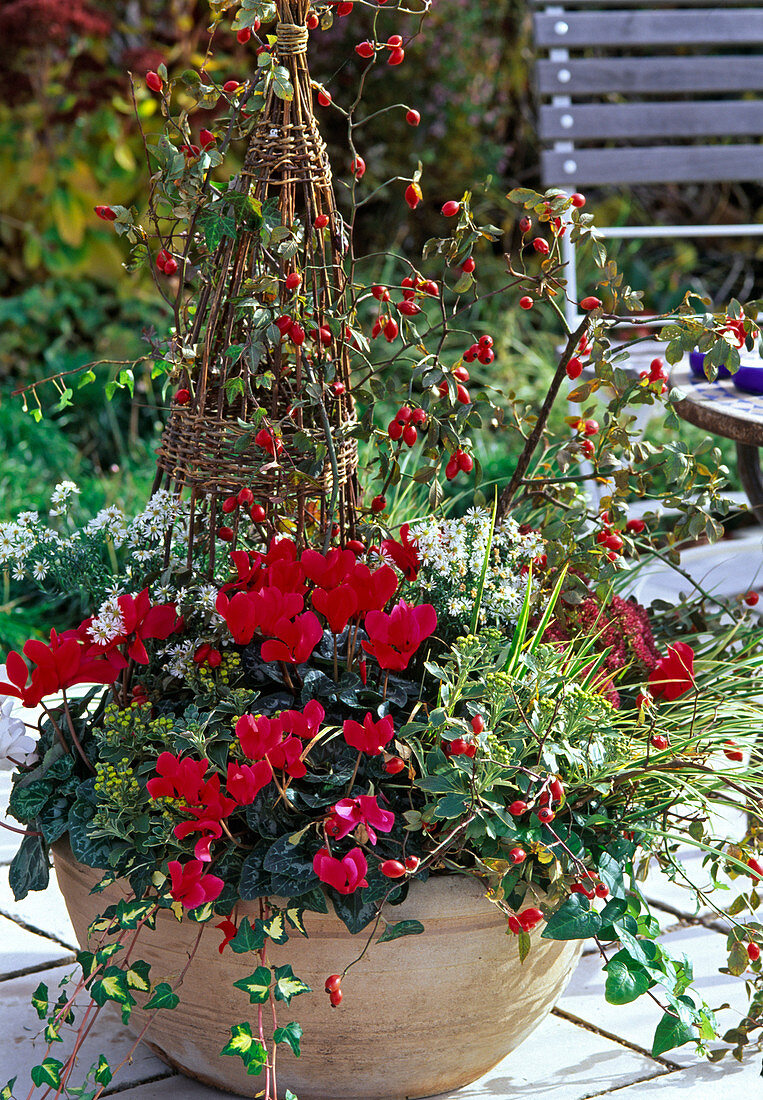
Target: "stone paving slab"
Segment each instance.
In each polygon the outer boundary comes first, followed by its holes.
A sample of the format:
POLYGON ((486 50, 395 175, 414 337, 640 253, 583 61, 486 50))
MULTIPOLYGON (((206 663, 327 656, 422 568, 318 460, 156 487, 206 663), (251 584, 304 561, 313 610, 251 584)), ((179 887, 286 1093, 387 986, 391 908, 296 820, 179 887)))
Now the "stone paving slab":
POLYGON ((596 1094, 591 1100, 675 1100, 758 1100, 763 1094, 763 1085, 760 1074, 760 1054, 741 1065, 728 1057, 719 1064, 713 1065, 706 1062, 685 1070, 668 1074, 645 1082, 596 1094))
POLYGON ((16 901, 9 885, 7 869, 0 868, 0 916, 4 916, 16 921, 33 931, 40 932, 58 941, 70 950, 77 950, 76 939, 63 897, 60 892, 52 868, 50 883, 46 890, 32 892, 22 901, 16 901))
POLYGON ((59 944, 47 938, 31 933, 14 922, 4 917, 0 917, 0 981, 43 966, 73 962, 74 956, 59 944))
MULTIPOLYGON (((0 1088, 11 1078, 18 1075, 19 1084, 27 1087, 17 1089, 17 1096, 27 1096, 30 1068, 44 1059, 46 1046, 41 1030, 43 1026, 31 1004, 32 994, 41 981, 47 984, 50 998, 55 1001, 60 993, 59 984, 64 977, 74 972, 75 967, 60 967, 0 982, 0 1088)), ((101 1052, 114 1067, 128 1056, 133 1041, 124 1028, 116 1006, 109 1004, 100 1013, 83 1045, 79 1064, 82 1078, 101 1052)), ((124 1066, 113 1084, 123 1087, 168 1072, 167 1067, 142 1045, 137 1048, 131 1063, 124 1066)), ((65 1028, 62 1032, 64 1044, 56 1044, 51 1056, 61 1059, 58 1049, 70 1049, 65 1028)), ((182 1089, 176 1094, 178 1099, 184 1094, 182 1089)))

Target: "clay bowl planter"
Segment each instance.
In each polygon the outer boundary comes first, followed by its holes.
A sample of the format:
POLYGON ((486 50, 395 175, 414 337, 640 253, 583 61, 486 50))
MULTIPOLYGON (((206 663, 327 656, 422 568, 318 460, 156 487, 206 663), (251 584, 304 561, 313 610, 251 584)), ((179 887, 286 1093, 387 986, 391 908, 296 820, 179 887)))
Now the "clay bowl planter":
MULTIPOLYGON (((268 961, 278 966, 287 963, 314 990, 278 1007, 280 1025, 296 1020, 303 1026, 302 1055, 297 1060, 286 1046, 279 1047, 277 1063, 279 1096, 289 1087, 303 1100, 412 1100, 459 1088, 482 1076, 522 1042, 545 1017, 563 991, 579 957, 581 943, 542 940, 536 929, 529 957, 520 965, 516 946, 500 913, 487 901, 477 880, 456 874, 413 883, 405 903, 390 909, 390 920, 418 919, 425 925, 424 933, 373 946, 343 980, 344 1003, 332 1010, 323 985, 328 974, 338 972, 362 951, 368 933, 352 937, 336 916, 305 913, 308 940, 294 932, 284 947, 269 946, 268 961)), ((239 1059, 218 1054, 230 1036, 230 1025, 249 1020, 256 1032, 257 1009, 232 983, 256 969, 256 957, 218 951, 220 932, 207 925, 197 953, 179 989, 180 1006, 157 1014, 146 1039, 159 1056, 192 1078, 252 1098, 263 1088, 263 1077, 247 1076, 239 1059)), ((87 943, 87 925, 105 908, 127 894, 117 883, 92 896, 88 893, 102 875, 76 862, 67 844, 57 844, 53 853, 58 879, 81 946, 87 943)), ((152 981, 173 980, 183 969, 199 928, 162 910, 154 930, 143 929, 134 954, 150 963, 152 981)), ((237 915, 259 916, 258 903, 240 903, 237 915)), ((130 1027, 137 1032, 146 1018, 134 1009, 130 1027)))

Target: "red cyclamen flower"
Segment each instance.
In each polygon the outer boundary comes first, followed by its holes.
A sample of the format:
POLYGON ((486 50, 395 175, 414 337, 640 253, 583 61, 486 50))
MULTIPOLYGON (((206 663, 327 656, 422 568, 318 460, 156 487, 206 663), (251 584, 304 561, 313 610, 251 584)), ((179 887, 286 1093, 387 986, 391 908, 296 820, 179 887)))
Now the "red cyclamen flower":
POLYGON ((327 831, 334 839, 340 839, 346 836, 361 824, 365 826, 371 844, 376 844, 376 830, 386 833, 390 832, 394 824, 394 813, 383 809, 378 804, 376 796, 362 796, 355 798, 344 798, 334 805, 327 823, 327 831))
POLYGON ((9 682, 0 682, 0 693, 19 698, 27 708, 37 707, 43 698, 81 683, 113 683, 118 675, 118 669, 105 657, 93 655, 93 647, 80 639, 72 631, 60 636, 52 629, 49 645, 35 639, 30 639, 24 644, 23 651, 27 658, 37 665, 32 670, 29 684, 30 673, 22 656, 14 651, 9 651, 6 662, 6 674, 9 682))
POLYGON ((343 735, 348 745, 370 755, 379 755, 390 740, 394 734, 394 724, 391 716, 387 716, 374 723, 373 715, 369 712, 365 716, 363 725, 353 720, 345 720, 343 727, 343 735))
POLYGON ((379 611, 370 611, 366 616, 364 625, 370 641, 362 641, 363 649, 375 658, 382 669, 404 670, 423 641, 433 633, 438 622, 435 608, 429 604, 412 606, 401 599, 389 614, 379 611))
POLYGON ((224 886, 224 881, 219 877, 209 874, 203 875, 204 865, 199 861, 193 859, 182 866, 178 860, 168 861, 168 868, 171 878, 170 893, 174 900, 179 902, 187 909, 193 909, 217 899, 224 886))
POLYGON ((381 542, 381 549, 395 564, 407 580, 414 582, 417 578, 420 566, 420 561, 417 549, 417 540, 410 538, 410 524, 404 524, 400 530, 400 541, 386 539, 381 542))
POLYGON ((281 661, 291 664, 302 664, 311 656, 323 633, 319 620, 312 612, 305 612, 292 622, 284 618, 273 627, 272 632, 276 639, 264 641, 261 648, 261 656, 266 662, 281 661))
POLYGON ((360 848, 356 847, 340 860, 331 856, 327 848, 323 847, 316 854, 313 861, 313 868, 319 879, 336 889, 340 894, 347 895, 354 893, 357 889, 368 885, 365 877, 367 870, 367 861, 360 848))

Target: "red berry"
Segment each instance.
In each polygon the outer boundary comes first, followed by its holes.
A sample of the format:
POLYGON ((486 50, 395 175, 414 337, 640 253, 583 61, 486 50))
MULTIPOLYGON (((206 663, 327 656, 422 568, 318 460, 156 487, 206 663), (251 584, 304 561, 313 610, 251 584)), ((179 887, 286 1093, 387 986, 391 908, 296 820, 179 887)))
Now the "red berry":
POLYGON ((646 526, 645 522, 641 519, 635 518, 627 521, 626 526, 627 531, 634 534, 640 534, 645 530, 646 526))
POLYGON ((254 500, 254 496, 252 490, 249 488, 242 488, 237 495, 237 503, 244 506, 253 504, 254 500))
POLYGON ((585 196, 580 193, 574 193, 571 197, 571 202, 572 206, 577 208, 581 208, 585 206, 586 200, 585 196))
POLYGON ((421 312, 421 307, 413 301, 407 299, 398 304, 398 309, 403 315, 410 316, 414 316, 421 312))
POLYGON ((459 470, 466 473, 470 473, 473 468, 473 460, 471 456, 462 451, 456 452, 458 466, 459 470))
POLYGON ((394 341, 398 335, 399 331, 399 327, 397 321, 392 318, 389 318, 383 328, 383 332, 386 340, 390 342, 394 341))
POLYGON ((405 769, 405 763, 399 756, 392 756, 384 765, 384 769, 387 774, 394 775, 405 769))
POLYGON ((472 728, 475 735, 478 735, 484 731, 485 727, 484 718, 479 714, 472 718, 471 723, 472 728))
POLYGON ((419 425, 423 426, 426 424, 427 416, 426 412, 422 408, 418 408, 412 411, 412 422, 419 425))
POLYGON ((290 331, 294 323, 288 315, 281 315, 276 320, 276 324, 282 336, 286 336, 290 331))
POLYGON ((758 604, 759 600, 759 594, 753 590, 749 590, 744 597, 744 602, 749 606, 754 606, 758 604))
POLYGON ((515 847, 509 851, 508 856, 509 862, 516 865, 520 864, 526 860, 526 853, 521 847, 515 847))
POLYGON ((518 915, 518 920, 524 931, 529 931, 545 918, 541 910, 537 908, 531 908, 524 911, 518 915))
POLYGON ((744 753, 738 748, 733 740, 728 740, 724 742, 724 754, 729 761, 740 762, 744 761, 744 753))
POLYGON ((386 508, 386 498, 380 495, 373 498, 371 505, 372 512, 377 513, 381 513, 386 508))
POLYGON ((529 310, 533 308, 534 302, 533 297, 526 295, 520 298, 519 303, 520 308, 525 310, 529 310))
POLYGON ((257 504, 252 507, 250 514, 252 521, 256 523, 263 523, 266 518, 266 509, 261 505, 257 504))
POLYGON ((330 93, 324 88, 320 88, 318 92, 318 101, 321 106, 325 107, 329 106, 332 102, 332 97, 330 93))
POLYGON ((577 379, 583 371, 583 365, 580 359, 574 356, 567 362, 566 370, 567 376, 572 380, 577 379))
POLYGON ((377 300, 385 302, 390 300, 390 293, 388 289, 379 285, 374 285, 371 289, 372 294, 377 300))
POLYGON ((235 91, 241 86, 241 82, 236 79, 232 79, 223 84, 223 91, 230 93, 235 91))
POLYGON ((303 345, 305 338, 305 332, 303 327, 299 324, 295 322, 291 326, 289 333, 289 336, 292 342, 295 346, 300 347, 303 345))
POLYGON ((596 896, 601 898, 605 898, 609 895, 609 891, 607 886, 603 883, 599 882, 594 886, 594 892, 596 896))
POLYGON ((549 243, 545 239, 538 237, 533 240, 532 245, 535 251, 543 255, 548 255, 550 251, 549 243))
POLYGON ((604 542, 604 546, 608 549, 619 553, 623 548, 623 541, 617 534, 609 534, 605 536, 604 542))
POLYGON ((439 297, 440 291, 437 283, 432 280, 428 280, 421 284, 420 288, 425 295, 435 297, 439 297))
POLYGON ((494 343, 493 337, 488 334, 483 334, 479 339, 478 346, 481 348, 492 348, 494 343))
POLYGON ((299 288, 302 281, 301 275, 297 272, 290 272, 285 279, 285 286, 287 290, 291 291, 299 288))
POLYGON ((351 167, 351 171, 359 181, 365 173, 366 169, 366 164, 364 160, 361 156, 357 156, 352 162, 351 167))
POLYGON ((228 526, 221 526, 217 532, 218 538, 222 541, 231 542, 234 538, 234 531, 228 526))
POLYGON ((314 227, 317 229, 322 229, 329 225, 329 219, 328 215, 324 214, 318 214, 314 220, 314 227))
POLYGON ((653 735, 651 738, 651 743, 654 748, 660 751, 665 750, 668 746, 668 742, 666 737, 662 735, 653 735))
POLYGON ((165 260, 163 270, 165 275, 170 276, 174 275, 178 269, 177 261, 172 257, 165 260))
POLYGON ((326 979, 325 986, 325 991, 329 993, 335 992, 340 988, 342 976, 338 974, 333 974, 326 979))
POLYGON ((464 353, 463 357, 464 361, 469 362, 473 362, 477 357, 479 349, 478 345, 474 344, 464 353))
POLYGON ((154 71, 147 71, 145 80, 147 87, 151 90, 158 93, 162 91, 163 83, 162 78, 154 71))
POLYGON ((389 37, 386 44, 387 48, 391 50, 402 47, 403 43, 402 37, 398 34, 394 34, 389 37))
POLYGON ((341 1003, 343 999, 343 994, 340 988, 336 990, 331 992, 329 996, 330 996, 330 1003, 332 1007, 338 1007, 341 1003))
POLYGON ((417 126, 420 124, 421 116, 417 110, 413 109, 409 109, 406 114, 406 122, 412 126, 417 126))
POLYGON ((117 213, 109 206, 98 205, 94 208, 96 215, 101 219, 107 221, 114 221, 117 217, 117 213))
POLYGON ((594 446, 590 440, 584 438, 579 443, 579 448, 583 455, 589 458, 594 455, 594 446))
POLYGON ((415 856, 408 856, 405 861, 405 867, 408 872, 413 873, 418 869, 420 863, 420 859, 415 856))
POLYGON ((529 216, 524 216, 519 219, 519 229, 523 235, 529 232, 532 226, 532 222, 529 216))
POLYGON ((753 874, 763 879, 763 866, 755 857, 749 857, 746 862, 747 866, 753 874))
POLYGON ((337 7, 337 14, 340 18, 348 15, 352 12, 353 6, 352 0, 345 0, 345 2, 340 2, 337 7))
POLYGON ((202 129, 199 134, 199 140, 202 148, 206 149, 215 143, 216 139, 214 134, 209 129, 202 129))
POLYGON ((415 209, 422 200, 422 194, 420 186, 416 183, 411 183, 406 189, 404 194, 405 200, 410 209, 415 209))
POLYGON ((492 363, 495 358, 495 354, 492 348, 488 347, 482 347, 479 351, 477 357, 480 363, 486 365, 492 363))
MULTIPOLYGON (((468 390, 463 385, 459 384, 457 387, 457 399, 459 403, 466 405, 471 403, 471 399, 468 390)), ((484 361, 480 354, 480 361, 484 363, 484 361)))
POLYGON ((445 474, 447 480, 453 480, 459 472, 459 468, 457 460, 452 456, 446 465, 445 474))
POLYGON ((361 42, 355 46, 355 51, 362 59, 371 59, 375 54, 375 48, 373 42, 366 40, 361 42))
POLYGON ((519 920, 514 916, 509 916, 507 922, 509 930, 514 934, 517 935, 523 930, 519 920))
POLYGON ((557 777, 553 777, 549 784, 549 792, 552 799, 557 802, 561 802, 564 796, 564 787, 562 781, 557 777))
POLYGON ((395 66, 402 64, 405 57, 405 52, 402 48, 398 48, 391 51, 391 52, 388 58, 388 65, 395 66))
POLYGON ((528 805, 525 801, 519 800, 514 800, 508 807, 509 813, 514 817, 522 817, 528 810, 528 805))
POLYGON ((310 12, 307 18, 306 24, 309 29, 313 30, 318 28, 319 24, 319 18, 315 12, 310 12))
POLYGON ((592 436, 597 434, 599 430, 598 422, 592 419, 587 419, 582 424, 582 433, 587 436, 592 436))
POLYGON ((385 877, 394 878, 398 878, 403 877, 406 873, 406 869, 404 865, 397 860, 390 859, 382 862, 379 869, 385 877))
MULTIPOLYGON (((330 328, 324 324, 318 330, 318 336, 321 344, 328 347, 332 341, 332 334, 330 328)), ((343 393, 345 388, 342 383, 334 383, 332 388, 335 393, 343 393), (336 386, 341 386, 341 390, 337 390, 336 386)))
POLYGON ((540 822, 545 823, 549 823, 554 820, 555 816, 554 812, 548 807, 542 807, 537 811, 537 815, 540 822))
POLYGON ((751 961, 757 961, 760 956, 760 949, 758 945, 754 943, 749 943, 746 948, 748 956, 751 961))
POLYGON ((246 44, 250 40, 251 36, 251 30, 249 27, 240 29, 237 33, 237 40, 239 44, 246 44))
POLYGON ((471 273, 475 270, 476 264, 473 256, 469 256, 464 262, 461 266, 461 270, 466 273, 471 273))
POLYGON ((470 382, 470 376, 469 372, 465 367, 461 366, 454 369, 453 371, 453 375, 459 382, 466 383, 470 382))
POLYGON ((222 505, 222 511, 226 514, 230 514, 238 508, 238 499, 234 496, 226 498, 222 505))
POLYGON ((396 415, 396 419, 402 424, 407 424, 413 419, 413 411, 410 406, 404 405, 401 406, 396 415))
POLYGON ((453 200, 448 200, 442 207, 441 212, 444 217, 453 217, 457 215, 460 209, 460 203, 453 200))
POLYGON ((408 424, 403 431, 403 441, 410 447, 414 446, 417 441, 417 434, 415 426, 408 424))
POLYGON ((581 300, 580 305, 581 309, 587 312, 589 312, 601 307, 602 303, 601 300, 594 296, 588 296, 581 300))
POLYGON ((388 426, 388 433, 390 440, 397 441, 401 439, 403 434, 403 426, 396 420, 392 420, 388 426))

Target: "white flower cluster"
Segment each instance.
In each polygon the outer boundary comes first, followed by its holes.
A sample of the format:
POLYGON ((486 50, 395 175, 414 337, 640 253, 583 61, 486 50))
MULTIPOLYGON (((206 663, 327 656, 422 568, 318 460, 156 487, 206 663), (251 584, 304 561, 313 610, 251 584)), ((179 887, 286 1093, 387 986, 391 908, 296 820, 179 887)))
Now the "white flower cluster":
MULTIPOLYGON (((18 699, 0 695, 0 771, 11 771, 22 765, 28 765, 37 761, 36 740, 28 735, 26 724, 19 718, 14 716, 14 711, 18 706, 18 699)), ((7 681, 5 666, 0 664, 0 681, 7 681)))
POLYGON ((129 527, 128 543, 136 560, 142 562, 149 561, 163 545, 167 532, 172 531, 172 551, 174 556, 182 558, 185 552, 184 543, 187 538, 187 525, 188 505, 169 490, 159 489, 150 499, 143 512, 136 516, 129 527))
POLYGON ((124 621, 118 602, 118 596, 112 595, 99 608, 97 616, 93 617, 91 624, 88 629, 88 633, 96 644, 105 646, 124 633, 124 621))
POLYGON ((199 644, 191 639, 183 642, 170 644, 162 649, 159 655, 163 658, 163 671, 175 678, 184 680, 192 673, 195 667, 193 657, 199 644))
POLYGON ((128 523, 124 512, 116 505, 111 505, 100 510, 93 519, 87 523, 85 530, 88 534, 97 534, 103 532, 116 548, 120 548, 124 543, 128 534, 128 523))
POLYGON ((473 508, 462 517, 444 521, 431 518, 412 525, 411 534, 417 539, 417 550, 421 563, 419 583, 440 612, 464 625, 469 624, 479 592, 479 583, 489 543, 489 556, 480 611, 480 623, 499 625, 516 622, 526 593, 526 568, 544 549, 542 539, 534 531, 522 535, 516 522, 509 517, 496 527, 490 543, 491 513, 485 508, 473 508))
POLYGON ((50 499, 51 507, 49 515, 54 516, 58 516, 66 513, 69 506, 71 497, 79 494, 80 490, 76 483, 70 480, 65 480, 56 485, 50 499))

